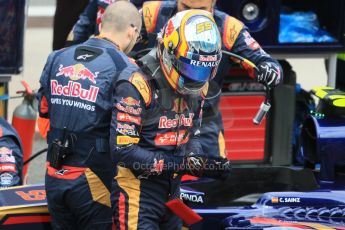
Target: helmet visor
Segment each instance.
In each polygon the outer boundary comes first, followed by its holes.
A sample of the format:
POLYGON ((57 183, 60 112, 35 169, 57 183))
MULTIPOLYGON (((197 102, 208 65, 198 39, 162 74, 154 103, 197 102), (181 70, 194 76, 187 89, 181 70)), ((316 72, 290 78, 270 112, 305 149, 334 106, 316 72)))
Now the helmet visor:
POLYGON ((173 63, 174 66, 179 73, 181 75, 190 80, 198 82, 204 83, 210 79, 213 78, 216 71, 221 58, 221 55, 214 55, 210 56, 196 55, 195 54, 192 56, 197 56, 197 58, 193 57, 193 59, 182 57, 181 56, 179 60, 175 60, 173 63), (209 60, 207 61, 199 61, 201 60, 209 60))

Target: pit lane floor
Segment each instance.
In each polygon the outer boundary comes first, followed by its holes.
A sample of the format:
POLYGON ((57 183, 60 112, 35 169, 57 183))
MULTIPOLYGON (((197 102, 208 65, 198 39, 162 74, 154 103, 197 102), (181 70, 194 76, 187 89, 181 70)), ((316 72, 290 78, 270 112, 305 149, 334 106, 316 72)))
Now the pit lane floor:
MULTIPOLYGON (((10 96, 14 96, 16 91, 23 90, 19 80, 25 79, 30 84, 33 89, 38 89, 40 75, 45 63, 46 59, 52 48, 52 27, 33 27, 29 26, 26 30, 25 37, 24 66, 24 70, 20 75, 12 76, 12 80, 9 84, 9 90, 10 96)), ((288 59, 288 60, 297 74, 297 81, 302 84, 302 87, 308 90, 315 86, 326 85, 326 74, 324 66, 324 59, 288 59)), ((44 183, 45 163, 45 158, 46 154, 43 154, 30 163, 29 172, 28 183, 44 183)), ((44 140, 36 133, 33 148, 33 154, 47 146, 44 140)), ((8 120, 11 121, 14 108, 21 103, 22 99, 13 99, 9 101, 8 110, 8 120)))

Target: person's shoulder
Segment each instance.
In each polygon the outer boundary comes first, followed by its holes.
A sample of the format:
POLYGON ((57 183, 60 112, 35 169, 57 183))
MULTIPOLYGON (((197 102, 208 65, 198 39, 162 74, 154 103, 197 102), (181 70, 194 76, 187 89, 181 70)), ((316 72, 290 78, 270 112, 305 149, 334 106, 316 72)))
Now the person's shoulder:
POLYGON ((0 138, 3 137, 8 136, 12 136, 19 137, 18 133, 17 132, 14 127, 7 122, 8 121, 2 118, 0 118, 0 138))
POLYGON ((176 1, 147 1, 143 3, 142 9, 154 9, 162 7, 175 7, 176 5, 176 1))
POLYGON ((217 25, 219 23, 223 24, 224 27, 228 27, 232 25, 230 24, 237 24, 242 27, 244 26, 243 22, 242 22, 238 19, 232 16, 231 16, 225 12, 215 9, 214 12, 214 17, 216 21, 217 25), (229 23, 230 22, 232 23, 229 23))
POLYGON ((214 18, 217 24, 220 28, 220 31, 223 39, 223 43, 226 48, 230 50, 235 42, 240 33, 244 27, 244 25, 241 21, 234 17, 229 15, 223 11, 215 10, 214 14, 214 18))
POLYGON ((50 53, 47 58, 46 64, 52 64, 52 63, 55 59, 58 56, 62 53, 66 51, 66 49, 70 48, 68 47, 69 48, 64 48, 57 50, 55 50, 50 53))
POLYGON ((112 60, 114 64, 117 69, 131 69, 135 70, 140 68, 136 64, 135 60, 129 57, 124 53, 123 52, 116 49, 105 49, 106 52, 112 60))
POLYGON ((146 12, 146 17, 148 13, 151 15, 151 18, 156 15, 153 15, 159 10, 161 6, 165 4, 165 2, 163 1, 146 1, 148 2, 144 2, 142 8, 143 13, 144 11, 144 17, 146 12))
POLYGON ((159 13, 164 11, 167 15, 167 12, 173 11, 176 7, 176 1, 146 1, 148 2, 144 2, 142 9, 142 13, 145 26, 147 32, 149 33, 153 33, 156 27, 158 21, 162 15, 159 13))
POLYGON ((146 75, 139 71, 134 71, 129 79, 129 82, 135 87, 145 102, 146 106, 148 106, 151 102, 152 96, 152 92, 151 87, 149 83, 148 78, 146 75))

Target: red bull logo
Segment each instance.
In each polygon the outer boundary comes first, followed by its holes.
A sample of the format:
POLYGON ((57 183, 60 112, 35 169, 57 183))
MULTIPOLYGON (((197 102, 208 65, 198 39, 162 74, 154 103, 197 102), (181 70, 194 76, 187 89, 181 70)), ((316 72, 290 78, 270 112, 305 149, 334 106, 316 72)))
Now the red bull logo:
POLYGON ((124 112, 135 115, 140 115, 142 111, 142 109, 140 108, 136 108, 136 109, 130 106, 124 106, 119 103, 117 103, 116 106, 117 109, 124 112))
POLYGON ((92 102, 96 101, 99 90, 99 87, 91 86, 89 90, 82 88, 82 87, 80 83, 71 81, 68 81, 68 85, 64 86, 60 84, 59 84, 57 80, 51 80, 51 94, 54 95, 72 97, 80 98, 80 99, 92 102))
POLYGON ((200 55, 199 60, 200 61, 214 62, 217 61, 217 56, 215 55, 208 56, 200 55))
POLYGON ((1 147, 0 150, 0 154, 12 154, 12 150, 7 148, 8 147, 1 147))
POLYGON ((179 116, 180 115, 176 114, 174 119, 170 119, 165 116, 160 117, 159 122, 159 126, 157 127, 161 129, 166 128, 173 128, 179 126, 191 127, 194 115, 194 113, 189 113, 189 117, 185 117, 185 115, 183 114, 179 116))
POLYGON ((57 76, 61 76, 68 77, 72 80, 75 81, 80 79, 85 80, 87 79, 88 80, 94 84, 96 84, 96 82, 95 77, 96 79, 99 72, 92 73, 91 71, 82 64, 78 63, 78 64, 70 66, 65 67, 64 68, 62 64, 61 66, 60 64, 59 71, 56 75, 57 76))
POLYGON ((13 155, 1 154, 0 157, 0 164, 4 162, 13 163, 15 163, 15 157, 13 155))
POLYGON ((135 99, 132 97, 129 97, 125 98, 121 98, 121 101, 120 102, 125 104, 129 106, 140 106, 140 101, 135 99))

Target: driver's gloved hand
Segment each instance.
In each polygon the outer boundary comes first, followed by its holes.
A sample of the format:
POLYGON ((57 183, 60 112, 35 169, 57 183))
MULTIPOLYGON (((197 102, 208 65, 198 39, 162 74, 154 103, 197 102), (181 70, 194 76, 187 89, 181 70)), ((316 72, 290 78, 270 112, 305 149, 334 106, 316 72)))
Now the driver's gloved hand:
POLYGON ((183 163, 179 171, 179 173, 184 174, 188 174, 190 175, 199 177, 202 176, 205 167, 205 163, 207 160, 208 159, 203 156, 193 154, 195 153, 190 153, 184 158, 183 163))
POLYGON ((269 86, 273 87, 278 85, 281 82, 282 78, 282 74, 280 66, 278 64, 271 62, 263 62, 258 65, 258 70, 256 74, 257 80, 258 82, 266 84, 269 86))
POLYGON ((231 170, 231 166, 230 161, 225 158, 217 157, 209 157, 202 155, 196 155, 192 153, 189 153, 184 159, 183 164, 179 173, 193 175, 191 176, 204 177, 208 177, 216 179, 226 179, 230 174, 231 170))
POLYGON ((220 179, 224 180, 228 178, 230 176, 232 167, 230 162, 228 159, 220 157, 215 158, 211 157, 212 158, 208 158, 206 163, 205 164, 206 167, 204 171, 202 176, 216 179, 220 179))

